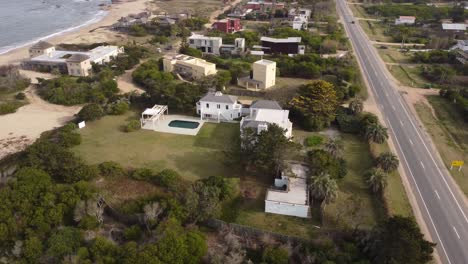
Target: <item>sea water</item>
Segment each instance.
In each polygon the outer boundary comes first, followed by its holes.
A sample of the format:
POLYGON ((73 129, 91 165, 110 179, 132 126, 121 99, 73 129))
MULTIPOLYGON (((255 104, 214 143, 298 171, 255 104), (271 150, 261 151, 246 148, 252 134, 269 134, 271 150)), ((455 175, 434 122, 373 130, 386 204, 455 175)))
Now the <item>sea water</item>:
POLYGON ((111 0, 0 0, 0 55, 14 49, 33 43, 41 39, 45 39, 78 29, 79 28, 97 22, 105 16, 107 12, 103 10, 102 5, 110 4, 111 0))

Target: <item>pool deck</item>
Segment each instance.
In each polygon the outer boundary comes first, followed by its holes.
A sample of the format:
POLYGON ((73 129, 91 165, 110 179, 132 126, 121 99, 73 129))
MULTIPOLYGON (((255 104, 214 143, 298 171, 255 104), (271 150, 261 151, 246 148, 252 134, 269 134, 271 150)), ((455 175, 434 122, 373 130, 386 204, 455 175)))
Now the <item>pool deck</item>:
POLYGON ((157 132, 177 134, 186 135, 196 136, 201 128, 205 122, 199 118, 190 116, 178 115, 165 115, 161 116, 161 120, 154 122, 154 128, 150 122, 149 122, 142 127, 142 129, 152 130, 157 132), (187 121, 198 122, 199 124, 198 128, 193 129, 173 127, 169 127, 169 123, 174 120, 187 121))

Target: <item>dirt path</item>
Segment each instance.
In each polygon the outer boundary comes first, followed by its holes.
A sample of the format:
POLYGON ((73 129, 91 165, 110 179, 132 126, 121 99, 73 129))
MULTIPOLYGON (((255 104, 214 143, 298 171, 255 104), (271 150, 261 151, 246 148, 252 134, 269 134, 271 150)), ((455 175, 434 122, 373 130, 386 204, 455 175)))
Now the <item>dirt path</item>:
POLYGON ((9 154, 23 150, 27 146, 32 143, 44 132, 63 125, 72 119, 77 112, 82 108, 78 106, 69 107, 51 104, 43 100, 36 94, 36 90, 31 86, 25 90, 26 97, 29 102, 29 104, 18 109, 16 113, 0 116, 0 147, 0 159, 9 154))
POLYGON ((132 74, 133 72, 140 64, 130 70, 127 70, 123 75, 119 76, 117 80, 118 88, 120 89, 120 93, 126 93, 137 92, 135 93, 141 94, 145 92, 145 91, 136 85, 132 80, 132 74))
POLYGON ((215 22, 217 17, 224 12, 240 3, 243 0, 234 0, 221 9, 217 10, 212 13, 211 14, 209 19, 210 23, 209 25, 211 28, 211 24, 215 22))

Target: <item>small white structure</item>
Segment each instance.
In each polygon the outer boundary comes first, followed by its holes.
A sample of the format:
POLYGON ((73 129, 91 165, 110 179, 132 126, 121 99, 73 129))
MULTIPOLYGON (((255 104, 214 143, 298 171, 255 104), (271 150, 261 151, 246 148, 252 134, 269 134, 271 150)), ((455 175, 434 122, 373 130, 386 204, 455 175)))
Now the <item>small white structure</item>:
POLYGON ((86 125, 85 121, 80 122, 78 124, 78 128, 81 129, 85 127, 86 127, 86 125))
POLYGON ((411 25, 415 24, 415 19, 417 19, 413 16, 399 16, 399 18, 396 18, 395 21, 395 25, 411 25))
POLYGON ((55 51, 55 46, 47 42, 43 41, 40 41, 35 44, 29 49, 29 57, 32 58, 37 56, 44 55, 44 54, 48 56, 53 52, 55 51))
POLYGON ((260 59, 262 60, 257 61, 252 64, 252 76, 242 77, 244 78, 238 78, 238 85, 248 88, 258 89, 266 89, 271 87, 275 85, 276 81, 276 62, 264 59, 260 59))
POLYGON ((214 120, 218 122, 225 121, 232 121, 236 118, 241 117, 242 105, 238 103, 236 96, 221 94, 223 93, 218 91, 216 92, 209 92, 197 102, 196 106, 197 108, 197 113, 200 117, 201 120, 214 120))
POLYGON ((267 100, 258 100, 253 102, 249 109, 249 115, 242 118, 240 123, 241 137, 242 135, 242 131, 247 128, 251 128, 255 130, 259 134, 263 131, 268 129, 268 124, 275 124, 284 129, 284 135, 288 138, 292 138, 292 123, 289 119, 289 110, 283 110, 279 104, 275 101, 267 100))
POLYGON ((215 64, 206 61, 202 59, 197 58, 181 54, 179 54, 172 56, 168 55, 163 58, 163 70, 166 72, 174 72, 183 76, 187 76, 192 78, 197 79, 211 75, 216 74, 217 72, 215 64))
POLYGON ((446 31, 457 31, 461 32, 462 31, 466 31, 467 27, 467 25, 463 23, 442 23, 442 29, 446 31))
POLYGON ((291 170, 294 175, 288 176, 283 172, 280 179, 275 179, 274 187, 269 189, 267 192, 265 200, 265 212, 270 213, 306 218, 310 217, 309 200, 309 193, 306 181, 306 175, 307 169, 305 166, 298 164, 291 164, 291 170))
POLYGON ((194 34, 188 38, 189 46, 196 49, 201 50, 203 53, 219 55, 220 53, 220 49, 222 45, 222 38, 220 37, 209 37, 202 35, 196 34, 194 34))
POLYGON ((303 30, 307 29, 308 25, 308 20, 306 18, 298 16, 295 16, 292 22, 292 28, 296 30, 303 30))
POLYGON ((155 105, 151 108, 147 108, 144 112, 143 111, 140 120, 141 128, 155 130, 156 126, 155 125, 155 121, 157 126, 158 123, 159 125, 160 120, 165 118, 164 117, 164 113, 168 114, 168 109, 167 105, 155 105))

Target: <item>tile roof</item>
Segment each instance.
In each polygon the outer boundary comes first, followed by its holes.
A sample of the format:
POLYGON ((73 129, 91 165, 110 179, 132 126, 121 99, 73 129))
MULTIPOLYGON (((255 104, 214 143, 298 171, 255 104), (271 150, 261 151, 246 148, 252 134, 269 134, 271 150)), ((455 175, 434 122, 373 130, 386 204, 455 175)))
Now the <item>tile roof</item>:
POLYGON ((50 48, 55 46, 50 43, 45 41, 40 41, 38 42, 31 47, 31 48, 36 49, 45 49, 50 48))
POLYGON ((282 108, 278 103, 278 102, 270 100, 256 100, 251 104, 250 108, 265 109, 271 109, 282 110, 282 108))
POLYGON ((217 92, 213 93, 214 92, 209 92, 198 101, 221 103, 230 103, 232 104, 237 102, 237 97, 235 96, 222 94, 221 92, 217 92))

